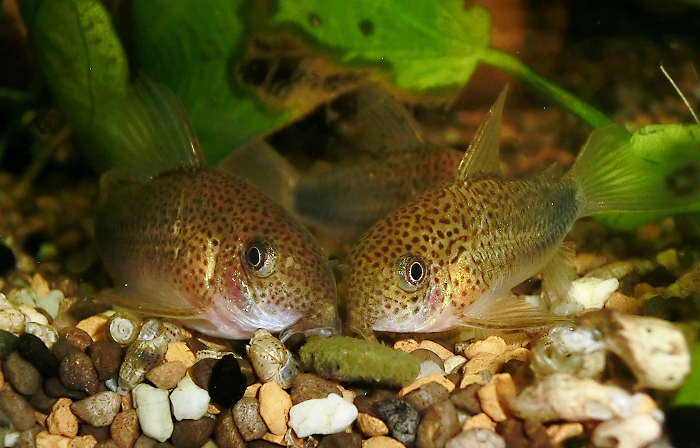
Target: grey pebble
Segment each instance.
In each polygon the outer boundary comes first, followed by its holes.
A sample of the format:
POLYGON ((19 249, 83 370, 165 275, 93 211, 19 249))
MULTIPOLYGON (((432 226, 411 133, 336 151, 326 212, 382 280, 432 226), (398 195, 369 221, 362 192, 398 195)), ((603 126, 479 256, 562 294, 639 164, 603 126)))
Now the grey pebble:
POLYGON ((192 367, 190 371, 190 375, 191 375, 194 383, 199 387, 206 390, 209 390, 209 381, 214 365, 220 360, 212 358, 206 358, 196 362, 192 367))
POLYGON ((89 356, 80 351, 70 352, 61 362, 59 369, 59 377, 62 383, 67 387, 74 390, 80 390, 85 392, 89 395, 93 395, 97 392, 99 381, 93 364, 89 356))
POLYGON ((4 388, 0 392, 0 406, 14 427, 18 431, 24 431, 33 427, 36 423, 34 410, 31 406, 22 396, 8 388, 4 388))
POLYGON ((242 438, 247 442, 257 439, 261 439, 267 431, 267 427, 260 414, 259 409, 259 404, 258 400, 252 397, 243 397, 233 406, 232 411, 233 418, 242 438))
POLYGON ((52 377, 45 380, 44 385, 44 391, 47 396, 54 398, 67 397, 74 401, 81 400, 87 397, 86 393, 82 391, 67 388, 57 377, 52 377))
POLYGON ((142 434, 136 441, 134 445, 134 448, 152 448, 158 443, 157 441, 146 436, 142 434))
POLYGON ((378 401, 374 406, 381 419, 385 422, 389 430, 389 435, 402 443, 408 448, 414 448, 416 435, 420 421, 420 414, 411 404, 404 400, 398 399, 388 399, 386 400, 378 401))
POLYGON ((17 352, 13 352, 7 357, 2 366, 7 380, 18 393, 25 395, 33 395, 41 386, 41 376, 38 370, 30 363, 21 357, 17 352))
POLYGON ((183 420, 175 422, 173 432, 171 438, 172 445, 177 448, 198 448, 204 445, 213 431, 215 424, 215 418, 205 416, 197 420, 183 420))
POLYGON ((0 330, 0 358, 5 359, 10 353, 15 352, 18 340, 18 337, 13 334, 9 332, 4 330, 0 330))
POLYGON ((481 407, 477 392, 482 386, 482 384, 475 383, 470 385, 465 388, 456 388, 450 396, 450 399, 454 405, 461 409, 465 410, 471 414, 475 415, 481 412, 481 407))
POLYGON ((404 399, 413 405, 419 412, 424 413, 431 406, 435 404, 448 399, 450 394, 448 389, 443 385, 433 381, 429 383, 424 384, 417 389, 405 395, 404 399))
POLYGON ((227 409, 220 413, 217 419, 214 430, 214 436, 217 443, 220 448, 243 448, 252 446, 252 442, 248 444, 243 440, 236 426, 230 409, 227 409))
POLYGON ((444 448, 506 448, 506 441, 498 434, 492 430, 485 428, 473 428, 462 432, 447 442, 444 448))
POLYGON ((120 409, 121 399, 119 395, 115 392, 108 391, 102 392, 71 404, 71 411, 81 419, 87 423, 96 427, 105 427, 110 425, 120 409))

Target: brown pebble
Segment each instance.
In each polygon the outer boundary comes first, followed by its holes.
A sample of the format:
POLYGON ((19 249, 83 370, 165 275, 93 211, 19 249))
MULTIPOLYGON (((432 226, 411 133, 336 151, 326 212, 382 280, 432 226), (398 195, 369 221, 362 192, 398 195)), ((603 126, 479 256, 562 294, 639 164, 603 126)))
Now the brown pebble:
POLYGON ((233 418, 241 436, 247 442, 253 440, 262 438, 268 429, 259 412, 259 403, 257 399, 249 397, 243 397, 233 406, 232 411, 233 418))
POLYGON ((413 405, 419 412, 423 413, 431 406, 435 404, 448 399, 450 394, 447 388, 442 384, 433 381, 429 383, 424 384, 417 389, 405 395, 404 399, 413 405))
POLYGON ((109 427, 96 427, 86 423, 81 423, 79 431, 79 435, 90 435, 94 437, 98 442, 100 444, 111 440, 110 435, 109 427))
POLYGON ((0 392, 0 406, 16 430, 21 431, 27 430, 33 427, 36 421, 34 411, 27 401, 22 396, 6 387, 0 392))
POLYGON ((48 397, 58 398, 62 397, 66 397, 71 399, 75 401, 83 399, 87 397, 86 393, 82 391, 69 389, 56 377, 52 377, 47 379, 44 383, 44 391, 48 397))
POLYGON ((440 369, 444 369, 444 363, 443 359, 434 352, 430 350, 424 348, 420 348, 411 352, 410 355, 416 359, 419 364, 427 361, 431 361, 440 367, 440 369))
POLYGON ((337 385, 330 381, 322 378, 314 374, 308 373, 302 373, 297 375, 293 381, 290 392, 293 405, 297 404, 310 399, 326 398, 331 393, 342 395, 340 390, 337 385))
POLYGON ((368 395, 360 395, 355 398, 353 402, 357 408, 359 413, 365 413, 379 418, 379 416, 374 407, 375 403, 387 399, 393 399, 397 398, 397 393, 387 390, 379 389, 375 389, 368 395))
POLYGON ((429 407, 418 428, 416 439, 416 448, 444 448, 447 441, 459 433, 461 430, 456 408, 450 400, 446 400, 429 407))
POLYGON ((88 333, 81 329, 76 327, 66 327, 59 332, 59 339, 63 338, 69 342, 73 346, 84 352, 86 351, 89 346, 94 342, 91 337, 88 333))
POLYGON ((136 441, 141 434, 139 424, 137 413, 136 409, 129 409, 117 414, 109 427, 111 437, 119 448, 133 448, 136 441))
POLYGON ((212 370, 214 366, 218 361, 218 359, 207 358, 198 361, 194 364, 190 370, 190 374, 194 383, 198 386, 203 389, 208 390, 208 385, 212 370))
POLYGON ((221 413, 217 419, 214 430, 214 437, 220 448, 246 448, 246 443, 242 438, 237 428, 233 418, 231 410, 227 409, 221 413))
POLYGON ((153 383, 158 388, 167 390, 175 388, 180 380, 184 377, 187 371, 187 367, 183 361, 175 360, 164 363, 150 370, 146 375, 146 379, 153 383))
POLYGON ((25 395, 33 395, 41 386, 41 376, 39 372, 33 365, 23 358, 16 352, 12 352, 4 361, 2 365, 4 371, 5 379, 12 385, 16 392, 25 395))
POLYGON ((104 382, 109 378, 116 375, 121 364, 122 358, 122 349, 115 342, 104 339, 92 344, 88 349, 88 353, 97 373, 99 381, 104 382))
POLYGON ((92 448, 96 446, 98 442, 92 435, 86 435, 84 436, 79 436, 72 439, 69 444, 68 448, 92 448))
POLYGON ((58 399, 52 408, 51 412, 48 416, 46 422, 46 427, 50 433, 70 437, 77 437, 79 424, 78 419, 70 410, 70 406, 72 402, 70 399, 62 397, 58 399))
POLYGON ((27 430, 21 431, 17 440, 13 446, 13 448, 36 448, 35 439, 37 434, 44 429, 39 425, 35 425, 35 426, 27 430))
POLYGON ((385 436, 380 436, 378 437, 373 437, 363 441, 362 444, 362 448, 407 448, 404 444, 395 439, 385 436))
POLYGON ((40 412, 48 414, 52 411, 53 406, 57 400, 57 398, 47 396, 44 391, 42 386, 29 398, 28 402, 31 406, 40 412))
POLYGON ((149 437, 142 434, 143 435, 139 436, 134 445, 134 448, 152 448, 159 443, 155 440, 149 437))
POLYGON ((317 448, 362 448, 362 438, 359 434, 353 433, 343 433, 345 432, 324 436, 317 448))
POLYGON ((118 413, 120 406, 120 396, 115 392, 108 391, 99 393, 82 400, 75 402, 71 405, 71 410, 81 419, 87 423, 97 427, 105 427, 110 425, 118 413))
POLYGON ((69 388, 75 390, 80 390, 85 392, 89 395, 93 395, 97 392, 99 381, 93 364, 89 356, 82 352, 78 351, 69 354, 60 362, 59 373, 59 378, 64 385, 69 388))
POLYGON ((424 340, 420 342, 419 347, 420 348, 429 350, 437 354, 443 361, 454 355, 454 353, 450 350, 436 342, 429 340, 424 340))
POLYGON ((197 420, 183 420, 175 422, 173 432, 171 438, 171 443, 177 448, 198 448, 204 445, 213 431, 216 420, 212 417, 203 417, 197 420))
POLYGON ((482 412, 479 400, 477 394, 477 392, 483 385, 474 383, 462 389, 457 389, 450 395, 450 399, 458 408, 463 409, 472 414, 477 414, 482 412))

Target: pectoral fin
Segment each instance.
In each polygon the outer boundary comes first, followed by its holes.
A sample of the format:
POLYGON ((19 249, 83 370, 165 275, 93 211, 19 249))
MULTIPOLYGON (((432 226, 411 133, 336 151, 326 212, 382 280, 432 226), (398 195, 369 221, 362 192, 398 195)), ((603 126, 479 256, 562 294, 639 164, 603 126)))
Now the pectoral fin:
POLYGON ((571 322, 571 319, 554 314, 547 310, 536 308, 517 296, 511 296, 502 298, 490 299, 485 298, 477 301, 461 319, 465 326, 495 330, 515 330, 547 328, 556 324, 571 322))

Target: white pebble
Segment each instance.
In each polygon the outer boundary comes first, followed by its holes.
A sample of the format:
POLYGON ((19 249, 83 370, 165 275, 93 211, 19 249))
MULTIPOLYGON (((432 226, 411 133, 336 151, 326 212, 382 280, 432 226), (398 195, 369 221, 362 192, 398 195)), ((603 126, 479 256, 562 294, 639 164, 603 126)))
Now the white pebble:
POLYGON ((21 305, 26 305, 33 308, 36 304, 37 297, 35 292, 30 288, 25 288, 23 289, 16 289, 11 291, 7 296, 10 302, 19 307, 21 305))
POLYGON ((358 417, 358 410, 353 404, 345 400, 336 394, 330 394, 325 398, 308 400, 293 406, 289 412, 289 426, 293 429, 297 436, 302 438, 315 434, 334 434, 344 430, 358 417))
POLYGON ((14 308, 14 306, 7 298, 5 294, 1 293, 0 294, 0 309, 3 309, 14 308))
POLYGON ((172 435, 173 429, 173 424, 170 409, 170 403, 167 390, 158 389, 146 384, 140 384, 132 389, 133 399, 142 431, 145 435, 161 442, 165 441, 172 435))
POLYGON ((639 448, 647 446, 652 442, 661 436, 662 430, 660 422, 650 414, 640 414, 624 419, 614 419, 604 422, 597 426, 593 434, 593 442, 596 447, 603 448, 639 448))
POLYGON ((204 416, 207 410, 210 399, 209 395, 207 391, 197 386, 189 376, 186 376, 180 380, 177 386, 170 395, 170 400, 172 404, 173 415, 177 421, 188 419, 196 420, 204 416))
POLYGON ((43 325, 48 325, 48 321, 47 317, 35 309, 34 307, 23 304, 18 307, 21 312, 26 316, 26 322, 31 322, 43 325))
POLYGON ((444 362, 444 368, 445 372, 449 374, 458 371, 456 370, 466 363, 466 358, 462 356, 457 355, 447 358, 444 362))
POLYGON ((421 362, 419 373, 416 379, 424 377, 435 374, 442 375, 446 375, 445 371, 437 364, 434 361, 428 360, 421 362))
POLYGON ((52 319, 56 319, 61 303, 64 299, 64 295, 62 291, 58 290, 52 290, 43 296, 38 298, 36 302, 36 306, 43 309, 50 315, 52 319))
POLYGON ((619 287, 619 281, 615 278, 611 278, 606 280, 592 277, 584 277, 573 281, 571 286, 564 301, 554 303, 551 310, 555 313, 561 315, 571 315, 582 309, 593 308, 602 308, 607 300, 619 287))
POLYGON ((6 434, 5 433, 4 442, 4 446, 7 448, 13 447, 19 438, 20 434, 19 432, 11 432, 6 434))
POLYGON ((445 448, 462 448, 466 447, 473 448, 505 448, 506 446, 505 440, 493 430, 486 428, 472 428, 458 434, 458 435, 447 441, 445 448))

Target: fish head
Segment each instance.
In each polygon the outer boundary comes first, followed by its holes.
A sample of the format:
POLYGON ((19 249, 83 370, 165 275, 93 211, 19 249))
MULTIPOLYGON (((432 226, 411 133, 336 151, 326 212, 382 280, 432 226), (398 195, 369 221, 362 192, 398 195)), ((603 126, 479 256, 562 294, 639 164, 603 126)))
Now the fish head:
POLYGON ((455 315, 451 312, 457 272, 451 269, 447 235, 451 231, 442 229, 440 223, 424 214, 418 202, 400 209, 368 230, 351 252, 347 260, 344 287, 349 330, 365 337, 371 337, 373 331, 400 332, 425 332, 440 331, 456 326, 455 315))

